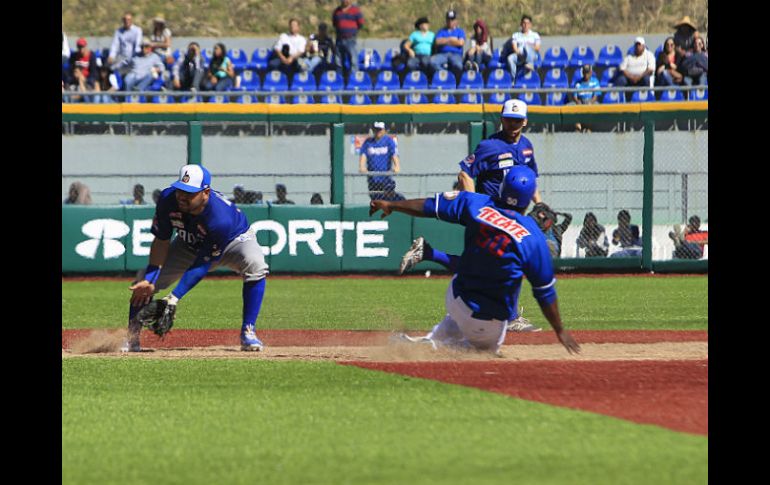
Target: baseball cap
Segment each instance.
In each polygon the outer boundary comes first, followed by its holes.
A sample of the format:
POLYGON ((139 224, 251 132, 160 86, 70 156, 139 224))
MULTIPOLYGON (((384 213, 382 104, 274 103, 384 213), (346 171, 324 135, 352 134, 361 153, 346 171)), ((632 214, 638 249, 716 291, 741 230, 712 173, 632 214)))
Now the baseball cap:
POLYGON ((76 45, 78 47, 82 47, 87 46, 87 42, 86 39, 81 37, 77 40, 76 45))
POLYGON ((446 18, 449 19, 456 19, 456 12, 453 10, 448 10, 446 14, 446 18))
POLYGON ((645 39, 642 37, 636 37, 634 43, 639 43, 643 45, 647 45, 645 43, 645 39))
POLYGON ((180 170, 179 180, 171 185, 172 187, 190 193, 196 193, 210 187, 211 180, 211 176, 208 170, 201 165, 189 164, 182 167, 180 170))
POLYGON ((505 101, 503 108, 501 112, 501 117, 510 118, 527 119, 527 105, 524 101, 517 99, 510 99, 505 101))
POLYGON ((386 128, 385 125, 385 123, 381 121, 377 121, 372 123, 372 128, 374 131, 383 130, 386 128))

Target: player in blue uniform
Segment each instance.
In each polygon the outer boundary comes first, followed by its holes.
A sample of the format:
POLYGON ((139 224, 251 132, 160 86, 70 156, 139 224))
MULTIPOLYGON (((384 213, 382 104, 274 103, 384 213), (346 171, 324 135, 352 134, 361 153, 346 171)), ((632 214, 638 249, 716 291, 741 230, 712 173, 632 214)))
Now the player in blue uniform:
POLYGON ((534 220, 524 214, 536 190, 536 174, 528 167, 517 166, 509 168, 497 197, 464 191, 439 193, 432 198, 401 201, 370 201, 370 216, 381 210, 383 218, 397 210, 415 217, 435 217, 443 221, 466 226, 464 250, 457 263, 456 273, 446 292, 446 316, 424 339, 435 347, 443 345, 498 352, 503 342, 508 322, 516 316, 517 300, 523 276, 526 276, 532 287, 533 294, 560 341, 570 353, 580 353, 580 347, 563 326, 558 308, 552 259, 545 238, 534 220))
POLYGON ((134 319, 139 310, 151 301, 155 293, 168 287, 179 278, 179 283, 164 299, 170 305, 175 305, 212 269, 223 266, 233 269, 243 277, 243 315, 240 339, 242 351, 260 351, 264 346, 255 333, 255 323, 261 307, 265 289, 265 278, 269 271, 261 250, 244 214, 220 193, 210 189, 211 177, 209 171, 201 165, 185 165, 180 170, 179 180, 163 191, 157 204, 151 231, 155 237, 151 246, 148 265, 129 288, 132 292, 128 330, 128 341, 122 350, 133 352, 140 351, 139 335, 142 327, 134 319), (175 229, 176 237, 171 240, 175 229))
MULTIPOLYGON (((372 129, 374 136, 366 139, 362 145, 360 150, 359 169, 360 173, 377 172, 391 172, 398 173, 400 169, 400 161, 396 143, 387 133, 384 122, 373 122, 372 129)), ((368 186, 371 200, 403 200, 403 197, 397 195, 395 191, 395 181, 389 176, 378 175, 367 177, 368 186)))

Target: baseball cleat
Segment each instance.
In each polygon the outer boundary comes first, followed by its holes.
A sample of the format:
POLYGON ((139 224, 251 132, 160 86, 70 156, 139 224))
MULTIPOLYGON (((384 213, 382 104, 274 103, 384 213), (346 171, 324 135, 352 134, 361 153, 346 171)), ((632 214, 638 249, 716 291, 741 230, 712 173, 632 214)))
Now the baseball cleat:
POLYGON ((141 348, 139 343, 137 342, 129 342, 127 341, 121 346, 120 351, 125 353, 132 352, 141 352, 141 348))
POLYGON ((534 325, 527 319, 523 317, 523 311, 525 309, 521 306, 518 317, 510 322, 507 326, 507 331, 514 332, 537 332, 542 331, 542 329, 534 325))
POLYGON ((255 327, 252 325, 250 325, 241 331, 240 339, 241 343, 241 351, 259 351, 263 350, 264 344, 257 337, 255 333, 255 327))
POLYGON ((402 258, 399 270, 400 275, 411 269, 417 264, 423 260, 423 256, 425 239, 421 236, 414 240, 411 246, 402 258))

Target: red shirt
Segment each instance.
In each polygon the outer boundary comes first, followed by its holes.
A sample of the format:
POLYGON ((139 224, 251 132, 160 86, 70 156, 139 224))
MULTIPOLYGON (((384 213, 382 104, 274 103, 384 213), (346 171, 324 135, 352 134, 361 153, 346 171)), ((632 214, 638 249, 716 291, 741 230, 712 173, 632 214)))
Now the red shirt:
POLYGON ((92 51, 89 51, 87 55, 81 54, 75 61, 75 66, 80 68, 83 74, 86 79, 89 75, 89 70, 90 60, 93 53, 92 51))
POLYGON ((336 30, 338 38, 348 38, 355 37, 359 29, 363 26, 364 22, 363 14, 357 5, 352 5, 346 9, 341 6, 337 7, 333 13, 333 24, 336 30))

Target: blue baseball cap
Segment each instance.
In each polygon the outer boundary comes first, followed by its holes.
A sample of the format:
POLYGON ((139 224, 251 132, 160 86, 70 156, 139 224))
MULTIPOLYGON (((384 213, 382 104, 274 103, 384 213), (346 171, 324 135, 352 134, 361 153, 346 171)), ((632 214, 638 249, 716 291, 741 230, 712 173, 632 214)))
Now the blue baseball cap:
POLYGON ((172 187, 190 193, 196 193, 210 187, 211 180, 211 176, 208 170, 201 165, 191 164, 182 167, 180 170, 179 180, 172 184, 172 187))
POLYGON ((509 169, 500 188, 500 195, 499 199, 506 205, 516 208, 526 208, 529 204, 536 190, 536 175, 534 171, 525 165, 516 165, 509 169))

